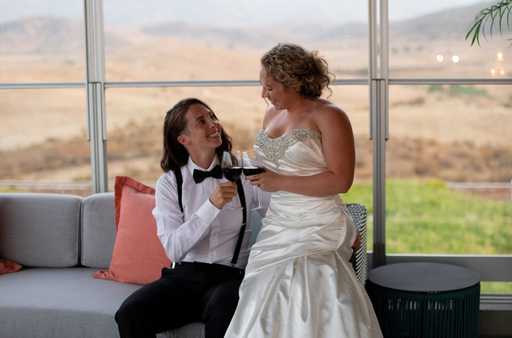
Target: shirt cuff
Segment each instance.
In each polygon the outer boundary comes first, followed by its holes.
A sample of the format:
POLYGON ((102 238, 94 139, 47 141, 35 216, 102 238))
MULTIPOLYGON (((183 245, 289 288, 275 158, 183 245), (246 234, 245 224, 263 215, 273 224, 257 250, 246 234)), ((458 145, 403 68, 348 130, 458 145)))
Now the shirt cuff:
POLYGON ((196 211, 196 215, 205 223, 207 224, 211 224, 220 211, 221 210, 214 206, 208 198, 202 206, 196 211))

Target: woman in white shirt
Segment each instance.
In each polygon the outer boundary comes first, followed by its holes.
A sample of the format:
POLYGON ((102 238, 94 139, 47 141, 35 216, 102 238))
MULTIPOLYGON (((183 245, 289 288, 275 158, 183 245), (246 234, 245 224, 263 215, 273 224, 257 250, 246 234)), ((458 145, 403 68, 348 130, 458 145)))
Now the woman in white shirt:
POLYGON ((161 164, 164 173, 156 182, 156 205, 153 212, 157 225, 157 234, 169 258, 173 262, 171 267, 163 269, 160 279, 141 288, 128 297, 117 312, 115 318, 118 325, 121 338, 134 337, 155 337, 156 333, 167 331, 194 322, 205 323, 205 338, 219 338, 223 337, 238 302, 238 291, 248 256, 252 227, 244 225, 248 215, 241 206, 248 210, 253 203, 254 189, 250 184, 235 183, 222 180, 222 173, 219 166, 219 159, 224 151, 231 151, 231 141, 212 110, 206 103, 194 98, 189 98, 180 101, 167 112, 164 123, 164 146, 161 164))

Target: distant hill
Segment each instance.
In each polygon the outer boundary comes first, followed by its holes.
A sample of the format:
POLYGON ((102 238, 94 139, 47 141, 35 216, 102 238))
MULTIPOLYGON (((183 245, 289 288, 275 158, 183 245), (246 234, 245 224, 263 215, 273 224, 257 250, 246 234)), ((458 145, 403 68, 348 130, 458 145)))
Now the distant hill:
POLYGON ((183 22, 170 22, 144 27, 141 29, 142 33, 152 36, 165 37, 176 37, 182 39, 188 39, 222 43, 229 46, 230 44, 243 45, 248 45, 254 47, 266 46, 271 41, 279 41, 287 38, 287 35, 280 32, 272 32, 271 30, 262 28, 257 29, 253 28, 249 29, 243 28, 226 28, 188 24, 183 22))
MULTIPOLYGON (((29 17, 23 19, 0 23, 0 44, 1 42, 0 54, 21 53, 29 53, 42 54, 62 52, 78 52, 83 53, 85 47, 84 38, 84 25, 82 21, 55 17, 29 17)), ((114 33, 106 32, 107 45, 109 48, 129 44, 128 39, 114 33)))
POLYGON ((2 23, 0 25, 0 39, 2 46, 0 53, 8 53, 12 52, 21 53, 43 53, 70 50, 83 50, 84 46, 83 39, 83 29, 79 22, 60 18, 46 17, 32 17, 19 20, 2 23))
MULTIPOLYGON (((227 41, 238 44, 245 44, 259 46, 267 41, 299 40, 304 41, 338 41, 345 38, 366 38, 368 34, 368 27, 366 23, 354 22, 337 25, 326 23, 322 24, 314 23, 289 23, 281 26, 260 28, 255 27, 245 28, 221 28, 193 25, 182 22, 166 22, 143 27, 142 31, 146 34, 160 36, 170 36, 189 39, 217 39, 223 41, 227 41)), ((405 20, 395 21, 390 22, 390 36, 394 37, 429 40, 442 38, 459 40, 463 39, 474 18, 478 12, 490 4, 489 2, 481 2, 473 5, 447 9, 405 20)))
MULTIPOLYGON (((330 20, 323 23, 303 22, 283 22, 278 26, 266 25, 260 26, 248 25, 238 28, 210 24, 206 22, 202 25, 188 23, 183 21, 167 21, 139 27, 141 35, 149 38, 160 37, 171 37, 189 40, 200 40, 229 47, 234 46, 266 47, 276 41, 319 42, 338 42, 344 39, 366 39, 368 35, 368 27, 366 23, 353 22, 335 26, 330 20)), ((54 17, 29 17, 18 20, 0 23, 0 54, 13 53, 51 53, 67 51, 83 51, 84 26, 82 20, 54 17)), ((462 41, 476 14, 483 8, 489 5, 489 2, 483 2, 473 5, 443 10, 405 20, 390 22, 390 38, 431 40, 436 39, 455 39, 462 41)), ((106 48, 117 48, 131 45, 132 34, 118 26, 115 31, 106 26, 106 48)), ((503 37, 494 36, 498 39, 512 36, 510 32, 503 37)), ((222 17, 227 14, 211 13, 222 17)), ((138 27, 129 27, 134 31, 138 27)))
POLYGON ((396 22, 391 24, 390 33, 396 36, 405 36, 413 38, 421 37, 425 39, 438 39, 455 38, 459 39, 464 38, 476 15, 490 4, 489 2, 483 2, 471 6, 459 7, 448 10, 440 11, 425 15, 412 19, 396 22))
MULTIPOLYGON (((480 3, 468 6, 458 7, 439 11, 409 19, 390 22, 390 38, 422 39, 426 40, 439 39, 456 39, 462 41, 467 31, 470 27, 476 15, 484 8, 488 6, 491 2, 480 2, 480 3)), ((368 36, 368 28, 366 24, 360 23, 349 23, 331 29, 315 35, 313 29, 310 35, 311 39, 315 39, 327 40, 343 38, 360 38, 368 36)))

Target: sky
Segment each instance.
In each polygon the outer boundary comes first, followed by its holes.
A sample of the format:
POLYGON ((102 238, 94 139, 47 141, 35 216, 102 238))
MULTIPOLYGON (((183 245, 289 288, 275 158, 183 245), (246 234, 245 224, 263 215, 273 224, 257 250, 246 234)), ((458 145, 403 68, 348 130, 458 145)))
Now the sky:
MULTIPOLYGON (((105 20, 106 25, 141 25, 176 20, 192 23, 200 22, 206 24, 220 26, 259 25, 271 24, 276 21, 301 20, 308 22, 342 23, 358 21, 366 23, 368 14, 368 0, 362 0, 211 0, 103 0, 105 20), (289 7, 293 4, 293 12, 289 7)), ((83 4, 81 0, 16 0, 0 0, 0 22, 13 20, 29 16, 43 16, 50 15, 71 18, 83 18, 83 4)), ((389 0, 390 20, 401 20, 453 7, 470 5, 483 1, 467 0, 389 0)))

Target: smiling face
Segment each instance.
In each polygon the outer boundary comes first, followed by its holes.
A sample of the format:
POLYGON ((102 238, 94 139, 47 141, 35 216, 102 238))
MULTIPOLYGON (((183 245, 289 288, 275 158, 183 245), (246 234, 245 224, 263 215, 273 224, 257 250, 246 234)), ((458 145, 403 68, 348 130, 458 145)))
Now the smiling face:
POLYGON ((287 108, 292 100, 296 99, 298 95, 296 91, 292 88, 287 87, 281 83, 277 81, 268 73, 264 67, 262 67, 260 73, 260 81, 262 88, 261 96, 265 99, 268 99, 273 106, 278 110, 287 109, 287 108))
POLYGON ((215 152, 215 149, 222 144, 221 132, 222 128, 219 122, 213 113, 206 107, 201 104, 193 104, 188 109, 185 116, 186 122, 186 127, 182 134, 178 137, 178 141, 187 149, 190 154, 197 152, 215 152))

